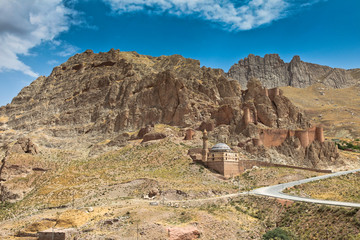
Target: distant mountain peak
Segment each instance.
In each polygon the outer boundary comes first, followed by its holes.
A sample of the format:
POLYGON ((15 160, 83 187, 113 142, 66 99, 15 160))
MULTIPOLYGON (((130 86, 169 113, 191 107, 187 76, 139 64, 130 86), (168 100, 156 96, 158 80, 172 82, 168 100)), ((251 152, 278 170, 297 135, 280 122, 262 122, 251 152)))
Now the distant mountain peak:
POLYGON ((285 86, 290 86, 304 88, 317 83, 322 83, 327 86, 334 88, 343 88, 355 85, 360 79, 358 75, 353 72, 357 70, 348 70, 337 68, 333 68, 316 64, 301 61, 300 56, 295 55, 289 63, 285 63, 278 54, 267 54, 263 57, 249 54, 247 58, 242 59, 231 67, 227 75, 230 78, 238 80, 243 88, 246 88, 247 82, 254 77, 259 79, 265 87, 271 88, 285 86))

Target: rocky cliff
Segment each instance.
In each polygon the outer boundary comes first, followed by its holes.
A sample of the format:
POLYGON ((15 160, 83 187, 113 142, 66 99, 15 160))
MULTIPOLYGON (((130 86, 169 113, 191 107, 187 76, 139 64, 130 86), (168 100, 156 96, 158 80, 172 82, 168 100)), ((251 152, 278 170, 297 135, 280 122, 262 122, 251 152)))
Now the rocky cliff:
POLYGON ((268 54, 263 57, 257 56, 250 54, 247 58, 241 59, 238 63, 233 65, 227 74, 229 78, 238 80, 243 88, 246 88, 247 82, 254 77, 260 80, 265 87, 272 88, 282 86, 290 86, 304 88, 317 83, 322 83, 327 86, 335 88, 344 88, 360 83, 360 69, 344 70, 346 69, 334 68, 305 62, 301 61, 300 56, 294 56, 290 63, 286 63, 280 58, 278 54, 268 54))
MULTIPOLYGON (((129 132, 134 132, 146 126, 160 124, 176 126, 181 128, 208 129, 214 141, 225 141, 232 142, 234 146, 244 146, 244 150, 255 153, 252 147, 260 147, 254 143, 263 129, 308 129, 312 125, 301 110, 296 107, 284 96, 278 88, 270 89, 264 88, 260 82, 254 78, 247 83, 247 90, 242 90, 238 81, 228 79, 222 70, 200 67, 200 62, 177 55, 155 57, 140 55, 135 52, 122 52, 113 49, 108 52, 96 54, 89 50, 71 57, 68 61, 54 68, 49 77, 40 77, 18 94, 11 103, 0 109, 0 130, 10 134, 18 132, 24 135, 31 133, 36 136, 42 136, 44 145, 53 146, 55 141, 59 141, 59 146, 69 145, 73 148, 76 144, 75 139, 90 146, 105 140, 109 140, 108 146, 124 146, 130 137, 129 132)), ((163 138, 172 134, 147 132, 143 135, 143 142, 163 138)), ((265 147, 277 147, 273 140, 266 140, 265 147)), ((4 144, 8 142, 5 138, 6 134, 2 134, 0 139, 4 144)), ((266 139, 277 137, 270 131, 266 139)), ((92 151, 98 153, 101 149, 96 146, 92 151)), ((285 143, 286 133, 280 144, 285 143)), ((303 144, 304 149, 308 146, 303 144)))
POLYGON ((7 125, 11 128, 31 131, 46 126, 47 130, 58 136, 67 136, 95 132, 109 133, 136 130, 143 126, 160 123, 184 127, 205 119, 215 113, 218 108, 224 104, 239 105, 240 95, 240 86, 237 81, 229 81, 221 69, 200 68, 200 62, 196 60, 186 59, 178 55, 154 57, 140 55, 134 52, 123 52, 112 50, 107 53, 96 54, 89 50, 71 57, 66 63, 54 68, 50 76, 46 77, 40 77, 29 86, 23 89, 1 112, 8 117, 7 125))

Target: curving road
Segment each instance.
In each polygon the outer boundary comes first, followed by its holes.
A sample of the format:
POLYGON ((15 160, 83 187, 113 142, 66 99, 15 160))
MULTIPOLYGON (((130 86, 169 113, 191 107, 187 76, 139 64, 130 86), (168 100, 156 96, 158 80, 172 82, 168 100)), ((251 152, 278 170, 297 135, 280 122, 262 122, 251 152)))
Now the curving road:
POLYGON ((271 186, 260 188, 250 191, 250 194, 267 196, 277 198, 285 199, 295 201, 299 201, 319 204, 334 205, 338 206, 351 207, 355 207, 360 208, 360 203, 342 202, 338 201, 334 201, 314 199, 289 195, 281 192, 287 188, 306 183, 323 179, 344 175, 351 173, 359 172, 360 169, 356 169, 354 170, 338 172, 326 175, 310 178, 282 184, 271 186))

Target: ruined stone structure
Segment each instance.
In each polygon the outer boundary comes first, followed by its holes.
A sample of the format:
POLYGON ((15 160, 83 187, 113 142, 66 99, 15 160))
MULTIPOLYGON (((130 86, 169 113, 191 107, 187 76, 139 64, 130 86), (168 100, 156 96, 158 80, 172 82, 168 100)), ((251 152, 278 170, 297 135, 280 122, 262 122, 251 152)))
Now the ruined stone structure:
POLYGON ((308 147, 311 143, 315 141, 324 142, 325 140, 323 133, 323 127, 319 126, 314 127, 303 130, 277 129, 258 129, 259 134, 259 138, 254 138, 253 141, 254 146, 276 147, 281 145, 286 139, 290 137, 294 137, 299 139, 302 147, 304 148, 308 147))
POLYGON ((76 230, 72 228, 68 228, 70 229, 48 229, 44 231, 39 232, 38 235, 39 236, 38 239, 41 240, 68 240, 73 239, 74 236, 73 236, 76 232, 76 230))
POLYGON ((294 137, 299 139, 302 147, 305 148, 309 146, 315 140, 323 143, 325 140, 323 133, 323 126, 318 126, 312 127, 301 123, 306 121, 301 118, 301 113, 295 114, 293 124, 281 124, 284 118, 289 118, 290 112, 295 112, 293 108, 286 109, 282 109, 284 104, 279 102, 282 98, 284 103, 285 101, 279 88, 268 89, 262 86, 256 81, 251 81, 250 84, 249 90, 245 91, 245 99, 250 95, 256 97, 256 100, 265 97, 270 100, 268 106, 264 107, 262 102, 256 103, 254 107, 249 107, 250 104, 245 105, 243 109, 243 128, 247 128, 249 124, 253 124, 257 126, 256 137, 252 136, 252 141, 254 146, 275 147, 279 146, 284 143, 287 138, 294 137), (272 113, 269 107, 271 104, 275 105, 277 111, 276 113, 272 113), (295 130, 286 128, 283 127, 294 125, 293 127, 300 128, 297 126, 304 126, 300 129, 295 130), (276 117, 268 117, 276 115, 276 117), (260 122, 263 125, 259 125, 260 122))
POLYGON ((193 140, 193 138, 196 132, 194 132, 196 131, 190 128, 188 130, 187 128, 185 135, 184 140, 193 140))

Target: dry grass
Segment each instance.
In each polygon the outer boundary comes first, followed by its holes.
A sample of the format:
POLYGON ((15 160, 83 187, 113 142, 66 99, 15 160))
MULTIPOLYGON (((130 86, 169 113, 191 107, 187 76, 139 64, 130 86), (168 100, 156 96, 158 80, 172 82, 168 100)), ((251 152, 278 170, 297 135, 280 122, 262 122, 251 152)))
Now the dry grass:
POLYGON ((360 174, 356 173, 346 175, 308 183, 291 188, 286 190, 287 193, 319 199, 340 201, 351 202, 360 202, 360 185, 358 184, 360 179, 360 174))
POLYGON ((302 88, 283 87, 284 95, 290 99, 295 105, 305 110, 315 124, 323 124, 325 128, 325 136, 332 137, 340 138, 338 137, 356 138, 360 136, 360 91, 359 87, 354 87, 342 89, 330 89, 320 84, 316 84, 307 88, 301 89, 302 88))
POLYGON ((251 189, 265 186, 274 185, 297 180, 323 175, 322 173, 315 172, 297 169, 285 168, 265 167, 267 168, 260 168, 249 170, 239 176, 240 180, 241 190, 246 190, 247 188, 251 189))

